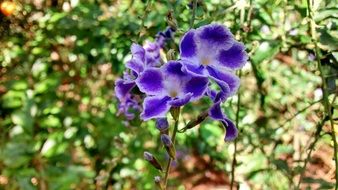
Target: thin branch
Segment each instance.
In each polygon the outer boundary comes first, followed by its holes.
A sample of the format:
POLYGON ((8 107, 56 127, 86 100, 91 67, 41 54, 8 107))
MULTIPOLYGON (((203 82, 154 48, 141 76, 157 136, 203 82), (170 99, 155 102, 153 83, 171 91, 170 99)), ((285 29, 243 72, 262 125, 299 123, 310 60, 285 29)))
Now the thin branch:
MULTIPOLYGON (((320 55, 320 49, 319 49, 317 40, 316 35, 316 24, 313 18, 313 14, 314 14, 310 0, 307 0, 307 7, 309 15, 310 20, 309 24, 310 24, 311 33, 311 37, 313 42, 315 46, 315 54, 318 68, 320 72, 320 76, 322 80, 323 101, 323 103, 326 115, 323 120, 325 122, 327 116, 331 126, 331 135, 334 147, 335 172, 336 170, 335 177, 336 182, 335 189, 337 190, 338 188, 338 160, 337 156, 338 148, 335 133, 335 128, 332 116, 331 109, 331 105, 328 97, 329 95, 327 90, 327 86, 321 62, 320 55)), ((299 181, 298 186, 299 187, 301 183, 303 172, 299 181)), ((310 148, 310 153, 312 152, 310 148)))
POLYGON ((300 189, 300 186, 305 174, 305 170, 309 161, 310 161, 311 156, 312 152, 314 149, 315 145, 318 141, 320 138, 320 133, 325 122, 326 122, 325 118, 319 123, 318 123, 316 127, 317 128, 316 132, 311 136, 314 136, 314 140, 310 146, 309 147, 309 151, 306 158, 304 162, 304 166, 302 167, 300 177, 298 182, 297 187, 296 189, 300 189))
POLYGON ((150 9, 151 1, 152 0, 147 0, 146 3, 146 5, 143 16, 141 16, 143 17, 139 19, 141 19, 141 24, 139 32, 139 39, 142 35, 142 32, 145 27, 144 24, 146 17, 148 14, 150 9))
POLYGON ((322 99, 315 101, 311 103, 307 106, 300 110, 295 114, 291 117, 286 120, 281 126, 282 128, 288 123, 292 121, 295 117, 304 112, 309 108, 318 103, 322 101, 322 99))
POLYGON ((196 11, 197 5, 197 0, 193 0, 193 3, 192 16, 190 23, 190 29, 194 27, 194 23, 196 11))
MULTIPOLYGON (((169 174, 171 168, 171 164, 173 160, 170 156, 166 167, 164 181, 164 190, 168 189, 167 188, 167 185, 169 174)), ((171 138, 173 145, 174 146, 175 146, 175 142, 176 136, 178 130, 178 126, 179 120, 180 111, 178 111, 178 117, 173 119, 175 119, 175 121, 173 133, 171 138)), ((179 107, 178 109, 180 110, 179 107)))
MULTIPOLYGON (((235 182, 235 170, 237 161, 236 157, 237 153, 237 137, 234 142, 234 148, 233 159, 231 169, 231 177, 230 190, 232 190, 235 182)), ((240 105, 241 97, 239 92, 237 95, 238 100, 237 102, 236 119, 235 123, 238 129, 239 119, 240 105)), ((242 74, 241 70, 239 70, 239 78, 241 78, 241 74, 242 74)))

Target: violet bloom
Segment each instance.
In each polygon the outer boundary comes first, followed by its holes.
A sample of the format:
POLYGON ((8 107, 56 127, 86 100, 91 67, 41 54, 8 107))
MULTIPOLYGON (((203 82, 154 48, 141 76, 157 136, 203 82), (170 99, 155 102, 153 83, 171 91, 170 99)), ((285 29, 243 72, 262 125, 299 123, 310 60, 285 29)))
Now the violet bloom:
POLYGON ((120 115, 122 114, 125 115, 127 120, 131 120, 134 119, 135 115, 131 112, 129 111, 134 110, 139 111, 142 109, 141 108, 138 101, 136 100, 135 96, 130 93, 130 91, 135 87, 135 83, 136 82, 122 79, 117 79, 115 83, 115 92, 116 96, 119 101, 118 112, 117 114, 120 115))
POLYGON ((156 36, 156 41, 159 46, 163 48, 165 44, 166 41, 173 39, 175 33, 174 29, 170 28, 172 27, 167 27, 165 31, 163 31, 159 32, 156 36))
POLYGON ((141 109, 137 101, 134 96, 130 94, 131 90, 135 87, 135 80, 140 74, 144 70, 150 67, 157 67, 161 65, 160 56, 160 50, 164 47, 166 40, 173 38, 174 32, 169 26, 164 32, 160 32, 156 37, 156 42, 147 42, 143 47, 137 44, 132 44, 131 49, 132 59, 126 63, 126 67, 131 70, 129 72, 125 72, 123 78, 116 80, 115 85, 115 90, 116 96, 119 101, 118 111, 118 115, 124 114, 128 120, 132 120, 134 118, 134 114, 129 111, 132 109, 140 111, 141 109))
POLYGON ((214 91, 208 91, 208 96, 212 99, 214 103, 210 109, 209 110, 209 115, 212 119, 220 121, 222 124, 226 129, 226 134, 224 139, 225 141, 229 141, 233 140, 237 137, 238 133, 238 131, 234 123, 229 119, 226 116, 223 112, 221 108, 221 104, 227 97, 225 93, 221 91, 217 93, 214 91))
POLYGON ((225 26, 218 24, 211 24, 209 25, 203 26, 197 29, 192 29, 187 32, 182 39, 180 45, 180 55, 184 65, 184 69, 191 74, 202 76, 208 76, 218 84, 224 92, 232 96, 237 90, 239 86, 239 79, 233 72, 233 71, 241 68, 247 62, 248 57, 243 44, 235 40, 232 34, 225 26))
POLYGON ((192 76, 182 71, 182 66, 181 62, 177 61, 170 61, 164 65, 160 68, 150 68, 142 72, 140 76, 137 78, 136 83, 140 91, 144 92, 147 96, 144 101, 143 106, 143 111, 141 114, 141 118, 144 120, 148 120, 154 118, 159 118, 164 117, 171 107, 179 107, 184 105, 191 101, 195 101, 203 96, 208 86, 208 80, 206 77, 196 76, 192 76))
POLYGON ((131 48, 132 56, 133 58, 129 61, 127 62, 126 67, 130 69, 138 75, 139 74, 144 70, 147 68, 152 67, 159 67, 161 64, 160 51, 164 46, 166 41, 172 39, 174 35, 174 31, 169 27, 164 31, 158 33, 154 42, 146 42, 143 47, 137 44, 132 44, 131 48))
POLYGON ((135 73, 136 77, 144 70, 149 67, 155 67, 160 65, 160 47, 155 43, 151 43, 149 42, 143 47, 137 44, 133 43, 131 47, 132 59, 126 63, 126 67, 135 73))

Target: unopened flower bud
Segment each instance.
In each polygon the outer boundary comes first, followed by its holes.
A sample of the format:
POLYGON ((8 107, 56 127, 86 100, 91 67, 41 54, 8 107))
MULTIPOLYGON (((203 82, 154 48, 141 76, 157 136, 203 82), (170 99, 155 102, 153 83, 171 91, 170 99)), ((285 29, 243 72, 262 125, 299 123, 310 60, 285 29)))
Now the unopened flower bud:
POLYGON ((196 119, 189 122, 188 123, 184 129, 183 129, 184 131, 188 129, 190 129, 196 126, 201 123, 207 118, 208 114, 208 112, 204 112, 200 114, 196 119))
POLYGON ((178 27, 177 22, 173 14, 173 11, 172 10, 168 12, 167 17, 167 24, 174 30, 172 31, 176 31, 178 27))
POLYGON ((156 120, 156 125, 155 125, 157 129, 162 133, 160 134, 168 134, 168 130, 169 126, 168 122, 166 118, 160 118, 156 120))
POLYGON ((173 49, 169 49, 166 55, 166 57, 168 61, 173 60, 177 59, 176 58, 175 54, 175 50, 173 49))
POLYGON ((155 176, 154 179, 154 181, 157 187, 159 187, 160 190, 163 190, 164 188, 163 184, 162 184, 160 176, 155 176))
POLYGON ((178 121, 179 119, 180 111, 180 107, 171 107, 170 112, 175 121, 178 121))
POLYGON ((157 169, 162 171, 162 167, 161 166, 157 160, 152 154, 148 152, 144 152, 144 159, 146 160, 151 164, 157 169))
POLYGON ((174 159, 176 158, 176 151, 171 139, 170 138, 168 135, 164 134, 161 135, 161 140, 163 143, 170 157, 174 159))

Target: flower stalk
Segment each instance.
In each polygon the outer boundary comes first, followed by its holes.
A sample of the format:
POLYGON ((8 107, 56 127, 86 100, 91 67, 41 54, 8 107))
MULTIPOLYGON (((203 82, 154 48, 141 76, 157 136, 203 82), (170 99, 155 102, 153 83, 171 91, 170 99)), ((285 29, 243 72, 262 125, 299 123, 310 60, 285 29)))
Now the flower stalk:
MULTIPOLYGON (((174 121, 174 127, 173 132, 171 137, 171 141, 174 148, 175 146, 175 144, 176 134, 178 130, 178 126, 180 113, 180 107, 174 107, 171 109, 171 113, 173 117, 174 121)), ((171 164, 174 159, 171 157, 170 157, 167 164, 165 172, 164 181, 164 190, 168 189, 167 188, 168 179, 170 170, 171 168, 171 164)))
MULTIPOLYGON (((335 133, 335 128, 332 116, 331 108, 332 106, 330 103, 329 99, 329 95, 327 89, 327 85, 320 57, 321 56, 316 35, 316 24, 313 18, 314 14, 313 10, 312 9, 312 4, 310 0, 307 0, 307 5, 308 13, 310 20, 309 22, 311 34, 312 43, 313 41, 315 48, 315 55, 319 72, 320 72, 320 76, 322 80, 323 104, 326 114, 324 117, 323 122, 325 122, 325 120, 326 116, 327 116, 331 126, 331 133, 330 133, 332 138, 334 150, 335 170, 335 181, 336 179, 335 188, 337 190, 338 188, 338 157, 337 155, 338 151, 338 147, 336 138, 335 133)), ((297 187, 299 189, 304 176, 304 172, 302 172, 297 187)), ((311 156, 312 148, 310 147, 311 148, 309 153, 308 156, 309 157, 311 156)), ((304 169, 305 169, 307 162, 307 160, 304 164, 303 170, 304 169)), ((318 137, 320 132, 319 130, 318 135, 318 137)), ((315 138, 315 142, 317 141, 315 138)), ((316 137, 314 137, 317 138, 317 134, 316 137)))

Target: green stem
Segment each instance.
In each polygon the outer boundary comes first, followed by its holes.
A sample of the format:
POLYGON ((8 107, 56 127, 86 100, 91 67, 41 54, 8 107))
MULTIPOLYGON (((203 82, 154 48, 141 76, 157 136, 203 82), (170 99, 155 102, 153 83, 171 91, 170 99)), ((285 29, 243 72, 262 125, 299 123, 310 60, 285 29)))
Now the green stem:
POLYGON ((145 10, 144 8, 144 13, 141 19, 141 24, 139 32, 139 37, 140 39, 142 35, 142 31, 144 28, 145 27, 144 24, 146 17, 148 14, 150 9, 151 1, 152 0, 147 0, 146 3, 145 10))
MULTIPOLYGON (((169 174, 171 168, 171 164, 173 160, 170 156, 166 167, 164 181, 164 190, 168 189, 167 188, 167 185, 169 174)), ((178 108, 178 117, 173 119, 175 119, 175 121, 174 128, 171 139, 173 144, 173 146, 175 146, 175 142, 176 136, 178 129, 179 118, 180 112, 180 108, 178 108)))
POLYGON ((297 187, 296 189, 300 189, 301 182, 303 179, 305 174, 305 170, 310 159, 312 152, 314 149, 315 145, 318 141, 320 136, 320 133, 325 122, 326 121, 325 118, 318 124, 317 124, 316 128, 317 128, 316 132, 314 134, 314 140, 309 147, 309 151, 306 158, 304 162, 304 165, 301 170, 300 178, 298 182, 297 187))
MULTIPOLYGON (((336 182, 335 189, 337 190, 338 188, 338 160, 337 156, 338 148, 335 133, 335 128, 332 116, 331 109, 331 105, 328 97, 329 95, 327 89, 327 84, 325 78, 324 73, 321 62, 320 56, 320 52, 316 36, 316 30, 315 26, 316 24, 313 18, 313 12, 310 0, 307 0, 307 6, 309 14, 310 21, 311 37, 313 42, 315 46, 315 54, 318 67, 318 68, 320 72, 320 76, 322 80, 323 101, 324 108, 330 122, 331 128, 331 133, 330 133, 332 138, 334 149, 335 170, 335 178, 336 182)), ((300 179, 299 184, 300 185, 302 179, 300 179)), ((325 115, 324 117, 324 122, 325 120, 325 115)))
POLYGON ((194 23, 196 11, 197 5, 197 0, 194 0, 193 2, 192 17, 190 23, 190 29, 194 27, 194 23))
MULTIPOLYGON (((236 158, 237 154, 237 137, 234 142, 234 149, 232 165, 231 173, 231 177, 230 190, 232 190, 235 182, 235 171, 237 160, 236 158)), ((236 123, 237 128, 238 128, 239 120, 239 115, 240 107, 241 97, 239 92, 237 95, 238 100, 237 102, 236 119, 235 123, 236 123)), ((240 78, 242 73, 240 69, 239 72, 239 78, 240 78)))

